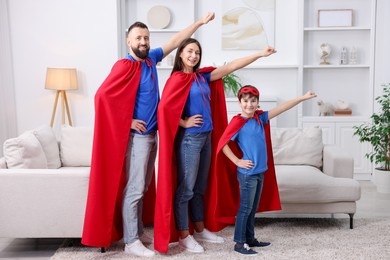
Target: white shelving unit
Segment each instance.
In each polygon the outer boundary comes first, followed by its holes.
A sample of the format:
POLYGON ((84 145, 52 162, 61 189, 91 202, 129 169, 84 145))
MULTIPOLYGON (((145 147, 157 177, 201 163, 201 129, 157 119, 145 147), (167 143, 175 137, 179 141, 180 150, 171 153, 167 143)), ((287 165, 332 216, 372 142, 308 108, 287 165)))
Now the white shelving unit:
MULTIPOLYGON (((121 31, 118 35, 121 35, 119 40, 121 44, 120 53, 120 57, 126 55, 128 51, 126 44, 125 37, 128 26, 136 21, 142 21, 148 26, 151 36, 151 48, 160 47, 164 43, 172 36, 186 27, 195 21, 196 11, 195 0, 171 0, 167 1, 155 0, 118 0, 120 1, 118 6, 120 15, 120 22, 121 26, 119 26, 121 31), (168 8, 171 15, 171 19, 169 25, 163 29, 154 29, 148 22, 147 16, 148 10, 155 6, 164 6, 168 8), (185 10, 185 15, 183 15, 183 10, 185 10)), ((166 65, 161 64, 162 67, 166 65)))
POLYGON ((314 90, 323 101, 334 106, 339 99, 349 102, 352 110, 352 116, 318 116, 318 108, 315 102, 306 102, 299 106, 298 117, 298 125, 302 127, 317 126, 322 127, 324 143, 329 144, 336 144, 344 148, 354 156, 355 168, 355 178, 364 179, 370 179, 372 166, 364 156, 369 149, 368 145, 360 143, 357 137, 353 136, 353 126, 367 122, 373 111, 374 73, 375 35, 375 22, 376 0, 300 0, 301 19, 300 24, 301 29, 300 46, 302 46, 299 68, 299 84, 300 92, 304 93, 309 89, 314 90), (353 9, 353 27, 318 27, 317 20, 317 12, 322 9, 353 9), (358 60, 357 64, 349 65, 339 65, 341 47, 347 47, 348 50, 353 47, 357 48, 358 60), (320 47, 321 43, 328 43, 331 47, 331 54, 327 59, 331 65, 320 65, 320 47))

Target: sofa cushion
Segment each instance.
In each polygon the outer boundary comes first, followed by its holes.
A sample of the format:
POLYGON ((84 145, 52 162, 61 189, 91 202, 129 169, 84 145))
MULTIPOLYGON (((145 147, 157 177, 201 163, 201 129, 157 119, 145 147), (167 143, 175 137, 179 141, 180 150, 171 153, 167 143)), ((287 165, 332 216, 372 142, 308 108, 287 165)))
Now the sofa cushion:
POLYGON ((360 199, 360 184, 356 180, 348 178, 336 178, 325 174, 315 167, 304 165, 276 165, 275 168, 280 196, 282 203, 321 203, 344 202, 352 202, 360 199))
POLYGON ((12 138, 5 141, 3 147, 3 151, 6 162, 8 168, 32 168, 47 169, 47 162, 45 154, 40 143, 32 131, 28 131, 15 138, 12 138))
POLYGON ((93 127, 79 127, 63 126, 61 129, 60 154, 61 156, 62 165, 66 167, 85 166, 90 166, 91 164, 92 145, 93 135, 93 127))
POLYGON ((61 167, 61 163, 59 151, 59 146, 56 138, 52 129, 48 126, 42 126, 33 130, 33 133, 41 144, 43 150, 46 157, 47 163, 47 168, 52 169, 57 169, 61 167))
POLYGON ((322 154, 323 150, 322 133, 322 129, 315 127, 310 128, 271 128, 271 138, 275 164, 298 165, 311 165, 320 168, 322 165, 322 154))

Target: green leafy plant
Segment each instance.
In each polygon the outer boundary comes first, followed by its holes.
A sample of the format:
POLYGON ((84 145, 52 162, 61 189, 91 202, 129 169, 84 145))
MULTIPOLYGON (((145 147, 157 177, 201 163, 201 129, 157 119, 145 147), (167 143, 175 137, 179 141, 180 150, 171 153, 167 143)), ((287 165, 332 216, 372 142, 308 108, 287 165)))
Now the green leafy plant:
POLYGON ((233 96, 237 96, 237 94, 242 85, 240 82, 240 77, 233 73, 231 73, 222 78, 224 86, 225 93, 228 93, 226 92, 230 91, 235 95, 233 96))
POLYGON ((359 142, 369 142, 373 147, 373 151, 365 155, 370 161, 375 163, 375 165, 379 166, 378 169, 390 171, 390 83, 386 83, 388 84, 383 84, 383 94, 375 98, 376 102, 380 105, 380 110, 378 113, 374 113, 371 117, 372 121, 370 124, 366 123, 359 126, 354 127, 355 130, 354 135, 359 136, 359 142))

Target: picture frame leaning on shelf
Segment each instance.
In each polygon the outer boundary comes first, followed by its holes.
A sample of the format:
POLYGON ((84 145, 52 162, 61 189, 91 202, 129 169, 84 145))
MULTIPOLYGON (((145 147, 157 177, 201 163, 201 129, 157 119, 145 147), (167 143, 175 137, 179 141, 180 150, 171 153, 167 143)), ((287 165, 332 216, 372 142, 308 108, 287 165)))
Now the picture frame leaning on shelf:
POLYGON ((353 9, 319 9, 318 12, 318 27, 352 27, 353 25, 353 9))

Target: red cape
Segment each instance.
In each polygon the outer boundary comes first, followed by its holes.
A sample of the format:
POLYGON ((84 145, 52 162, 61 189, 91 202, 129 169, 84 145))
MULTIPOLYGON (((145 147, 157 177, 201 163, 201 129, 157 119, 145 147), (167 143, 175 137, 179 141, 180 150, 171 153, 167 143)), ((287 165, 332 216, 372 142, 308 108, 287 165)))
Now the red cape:
MULTIPOLYGON (((189 74, 179 72, 175 72, 168 80, 164 88, 158 111, 159 144, 158 167, 158 174, 154 229, 154 248, 158 251, 164 253, 168 251, 168 246, 169 242, 178 241, 178 233, 175 226, 173 207, 173 202, 177 179, 176 174, 176 158, 174 148, 174 143, 180 120, 189 92, 192 83, 195 79, 195 73, 189 74)), ((227 118, 226 105, 222 80, 210 82, 211 98, 210 102, 213 122, 212 143, 213 155, 215 151, 219 138, 227 125, 227 118)), ((199 70, 199 72, 210 72, 216 68, 209 67, 199 70)), ((210 168, 210 175, 214 174, 210 168)), ((205 210, 207 213, 207 207, 205 203, 205 210)), ((209 199, 205 198, 206 202, 209 199)))
MULTIPOLYGON (((136 95, 140 81, 141 71, 141 63, 128 60, 129 59, 123 59, 116 62, 108 76, 99 88, 95 96, 95 119, 91 167, 88 194, 82 239, 82 244, 90 246, 101 247, 108 247, 114 241, 120 240, 123 236, 122 213, 122 198, 126 180, 125 165, 124 161, 131 125, 136 95)), ((151 223, 153 220, 155 196, 155 184, 154 177, 147 194, 144 196, 144 212, 143 216, 144 223, 151 223)))
MULTIPOLYGON (((219 141, 217 149, 215 164, 213 165, 215 173, 209 181, 209 188, 212 208, 207 219, 212 219, 215 224, 215 229, 212 231, 218 231, 230 224, 234 224, 239 205, 240 194, 239 189, 239 184, 237 178, 237 166, 228 159, 222 151, 222 149, 227 143, 238 158, 242 158, 242 153, 237 143, 231 140, 232 136, 247 122, 240 115, 236 115, 232 119, 219 141)), ((261 198, 257 212, 261 212, 277 210, 281 210, 279 194, 275 172, 270 133, 270 124, 264 124, 264 128, 266 135, 266 139, 268 162, 268 169, 264 174, 264 180, 261 198)), ((256 111, 256 117, 264 111, 256 111)))

